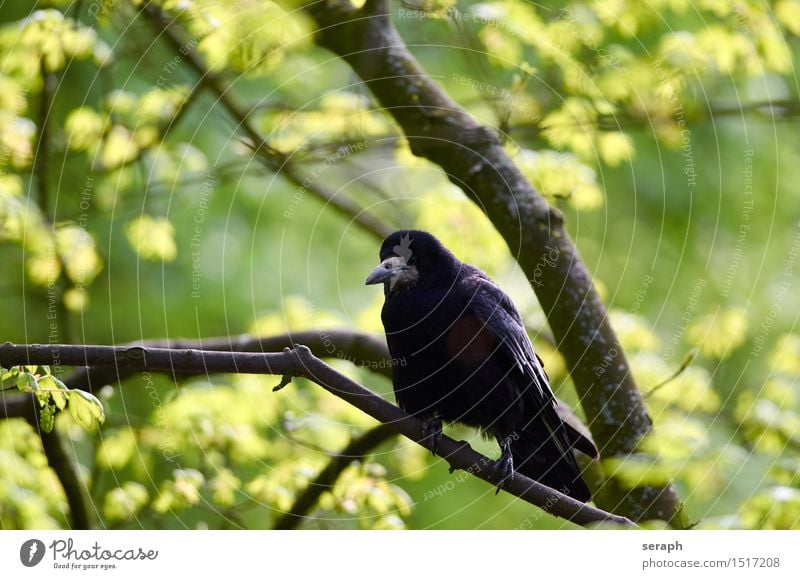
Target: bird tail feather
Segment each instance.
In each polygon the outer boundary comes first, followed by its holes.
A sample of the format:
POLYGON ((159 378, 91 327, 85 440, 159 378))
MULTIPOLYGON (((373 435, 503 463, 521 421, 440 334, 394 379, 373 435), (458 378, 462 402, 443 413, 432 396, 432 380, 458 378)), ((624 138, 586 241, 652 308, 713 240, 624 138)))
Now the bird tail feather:
POLYGON ((599 459, 599 453, 594 443, 586 436, 567 422, 564 422, 565 432, 569 441, 571 446, 580 451, 591 458, 595 459, 599 459))
MULTIPOLYGON (((566 430, 562 422, 554 432, 549 428, 544 420, 536 420, 516 432, 516 436, 511 442, 511 450, 515 470, 528 477, 583 502, 591 500, 591 493, 581 476, 581 472, 572 450, 573 438, 566 430)), ((586 447, 587 442, 575 447, 585 452, 581 446, 586 447)), ((591 444, 592 454, 596 454, 596 449, 591 444)))

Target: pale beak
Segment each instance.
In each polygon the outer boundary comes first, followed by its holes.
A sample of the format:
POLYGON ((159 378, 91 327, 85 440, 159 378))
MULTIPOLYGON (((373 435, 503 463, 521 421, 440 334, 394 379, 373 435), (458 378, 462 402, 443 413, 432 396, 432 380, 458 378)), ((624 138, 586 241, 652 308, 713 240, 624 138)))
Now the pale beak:
POLYGON ((382 262, 370 273, 365 282, 365 285, 371 285, 389 282, 393 277, 398 275, 408 267, 404 258, 400 257, 390 257, 382 262))

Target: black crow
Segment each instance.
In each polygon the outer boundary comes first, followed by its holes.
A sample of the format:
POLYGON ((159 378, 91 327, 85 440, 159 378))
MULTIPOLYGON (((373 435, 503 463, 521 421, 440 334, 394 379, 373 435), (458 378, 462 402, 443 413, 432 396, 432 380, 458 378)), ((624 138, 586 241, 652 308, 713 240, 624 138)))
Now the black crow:
POLYGON ((428 232, 410 230, 395 232, 385 239, 380 250, 380 265, 367 277, 366 284, 383 284, 385 296, 382 318, 393 363, 393 383, 398 405, 423 420, 434 451, 437 437, 441 436, 442 421, 475 426, 498 440, 502 453, 497 465, 498 487, 502 486, 516 471, 584 502, 592 498, 571 449, 577 449, 592 457, 599 456, 594 444, 558 416, 556 402, 540 359, 535 353, 520 316, 509 297, 481 270, 460 261, 438 240, 428 232))

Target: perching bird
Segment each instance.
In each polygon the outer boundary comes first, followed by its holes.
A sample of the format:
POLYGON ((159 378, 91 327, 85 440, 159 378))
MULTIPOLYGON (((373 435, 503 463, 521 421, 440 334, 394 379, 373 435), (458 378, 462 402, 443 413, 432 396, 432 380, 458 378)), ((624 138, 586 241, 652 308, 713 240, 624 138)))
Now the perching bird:
POLYGON ((367 278, 366 284, 384 284, 385 301, 382 311, 382 319, 393 364, 393 385, 398 404, 405 410, 423 420, 433 448, 441 432, 442 421, 475 426, 498 440, 502 453, 497 465, 499 476, 498 485, 502 486, 516 471, 584 502, 592 498, 573 453, 573 447, 592 457, 599 455, 592 442, 559 417, 556 402, 540 360, 534 351, 519 314, 508 296, 482 271, 459 260, 431 234, 421 231, 397 231, 385 239, 380 250, 380 263, 367 278))

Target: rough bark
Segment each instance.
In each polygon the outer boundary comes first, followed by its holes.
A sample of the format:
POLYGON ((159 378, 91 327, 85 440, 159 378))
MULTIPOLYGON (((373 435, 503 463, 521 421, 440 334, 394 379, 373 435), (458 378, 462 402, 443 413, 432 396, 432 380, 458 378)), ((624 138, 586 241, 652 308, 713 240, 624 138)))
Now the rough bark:
MULTIPOLYGON (((450 180, 483 210, 503 237, 528 277, 545 312, 559 348, 565 358, 592 433, 604 459, 635 453, 642 438, 651 430, 651 423, 623 350, 609 322, 606 310, 598 295, 589 272, 565 228, 562 214, 550 205, 525 178, 506 153, 495 133, 477 122, 430 79, 404 43, 390 20, 387 0, 369 0, 358 10, 348 2, 319 1, 307 4, 306 9, 319 26, 316 43, 334 52, 348 63, 406 135, 413 153, 440 165, 450 180)), ((609 479, 597 495, 598 504, 624 513, 635 520, 662 519, 680 527, 680 502, 672 486, 643 486, 624 490, 615 479, 609 479)))

